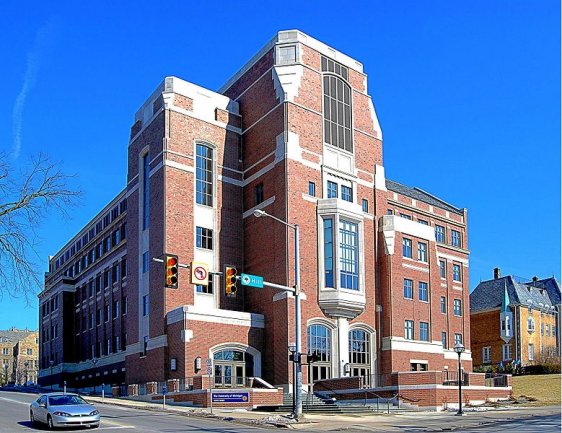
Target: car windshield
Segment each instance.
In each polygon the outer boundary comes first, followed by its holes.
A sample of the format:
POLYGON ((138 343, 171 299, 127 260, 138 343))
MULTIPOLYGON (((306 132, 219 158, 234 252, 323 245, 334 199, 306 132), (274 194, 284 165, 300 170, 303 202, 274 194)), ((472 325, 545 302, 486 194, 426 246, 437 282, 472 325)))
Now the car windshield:
POLYGON ((62 395, 58 396, 49 396, 49 406, 75 405, 82 404, 88 404, 82 397, 75 395, 62 395))

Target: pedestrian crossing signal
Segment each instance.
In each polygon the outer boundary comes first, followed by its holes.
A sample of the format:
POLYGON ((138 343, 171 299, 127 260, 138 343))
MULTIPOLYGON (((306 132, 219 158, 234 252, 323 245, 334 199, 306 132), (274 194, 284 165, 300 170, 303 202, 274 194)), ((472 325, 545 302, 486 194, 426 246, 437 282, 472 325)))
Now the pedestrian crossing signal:
POLYGON ((165 288, 178 288, 178 267, 179 263, 178 256, 169 254, 167 254, 165 260, 165 288))
POLYGON ((237 285, 237 270, 234 266, 226 265, 224 274, 225 276, 225 292, 227 296, 232 297, 236 297, 237 285))

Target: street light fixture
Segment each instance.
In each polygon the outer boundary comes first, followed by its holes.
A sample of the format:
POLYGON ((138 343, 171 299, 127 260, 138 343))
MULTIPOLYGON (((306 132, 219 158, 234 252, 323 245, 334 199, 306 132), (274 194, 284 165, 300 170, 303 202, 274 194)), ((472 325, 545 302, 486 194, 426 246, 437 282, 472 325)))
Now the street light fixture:
POLYGON ((302 415, 302 373, 301 350, 301 322, 300 299, 300 249, 299 242, 300 234, 298 224, 290 224, 262 210, 257 209, 252 214, 258 218, 264 216, 271 218, 294 230, 294 255, 295 261, 294 265, 295 279, 295 341, 295 351, 293 359, 296 381, 296 385, 294 391, 295 395, 292 415, 297 419, 302 415))
POLYGON ((461 356, 465 349, 462 343, 458 342, 454 345, 454 350, 458 355, 458 378, 459 406, 458 411, 455 415, 461 416, 465 415, 462 409, 462 380, 461 373, 462 375, 461 366, 461 356))

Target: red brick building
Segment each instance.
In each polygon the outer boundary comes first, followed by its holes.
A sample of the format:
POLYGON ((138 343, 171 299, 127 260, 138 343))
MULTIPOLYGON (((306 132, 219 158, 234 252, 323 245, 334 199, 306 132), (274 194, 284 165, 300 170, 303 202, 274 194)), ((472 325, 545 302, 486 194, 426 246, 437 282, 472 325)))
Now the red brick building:
POLYGON ((384 375, 396 372, 456 369, 455 340, 468 347, 463 357, 465 369, 471 369, 469 310, 467 212, 424 191, 385 179, 382 150, 382 134, 361 63, 298 31, 284 31, 277 34, 216 93, 175 77, 166 77, 136 113, 128 147, 127 185, 124 190, 52 258, 40 301, 41 381, 45 384, 67 381, 74 387, 86 388, 103 383, 117 385, 176 379, 204 383, 207 359, 212 365, 215 387, 244 386, 252 376, 289 390, 293 380, 287 345, 294 340, 294 299, 277 290, 239 287, 235 297, 227 296, 220 276, 214 276, 209 287, 190 285, 189 270, 181 268, 178 289, 164 288, 164 265, 151 259, 174 252, 183 264, 194 260, 207 263, 212 271, 221 271, 226 263, 280 285, 294 285, 292 233, 282 224, 252 215, 259 209, 287 222, 299 224, 301 231, 302 342, 304 352, 317 352, 321 359, 304 371, 304 381, 362 375, 371 387, 384 383, 384 375))

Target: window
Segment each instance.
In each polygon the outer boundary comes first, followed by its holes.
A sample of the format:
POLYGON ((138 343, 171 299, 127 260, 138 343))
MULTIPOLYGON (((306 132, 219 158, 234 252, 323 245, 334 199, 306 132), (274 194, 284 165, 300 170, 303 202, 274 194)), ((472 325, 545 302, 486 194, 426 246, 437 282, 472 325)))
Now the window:
POLYGON ((343 79, 348 80, 348 68, 326 57, 322 56, 321 59, 321 70, 324 72, 331 72, 342 77, 343 79))
POLYGON ((122 310, 122 314, 125 315, 127 314, 127 298, 125 295, 121 300, 122 310))
POLYGON ((422 224, 423 225, 429 225, 429 223, 428 222, 424 220, 418 219, 418 223, 422 224))
POLYGON ((121 278, 125 278, 127 275, 127 262, 125 258, 121 261, 121 278))
POLYGON ((404 298, 409 299, 413 299, 413 281, 409 279, 404 279, 404 298))
MULTIPOLYGON (((149 225, 149 156, 148 152, 142 157, 143 175, 143 189, 142 193, 143 205, 143 230, 147 229, 149 225)), ((108 247, 106 251, 110 250, 108 247)))
POLYGON ((148 342, 149 338, 148 336, 144 336, 143 341, 143 349, 141 355, 142 356, 146 356, 147 352, 148 342))
POLYGON ((358 224, 347 221, 341 219, 339 223, 340 247, 340 287, 346 289, 359 290, 358 235, 358 224))
POLYGON ((410 363, 410 371, 427 371, 428 369, 428 364, 424 362, 422 363, 410 363))
POLYGON ((529 361, 534 361, 534 344, 528 344, 528 357, 529 361))
POLYGON ((264 200, 264 189, 263 182, 258 183, 260 184, 255 185, 254 191, 255 205, 257 205, 263 202, 264 200))
POLYGON ((207 286, 201 285, 197 285, 195 286, 197 294, 198 293, 203 293, 212 294, 213 292, 213 281, 210 275, 208 282, 208 284, 207 286))
POLYGON ((325 75, 323 79, 324 85, 324 139, 326 143, 349 152, 353 152, 353 148, 351 128, 351 90, 349 86, 346 82, 337 76, 325 75))
POLYGON ((402 213, 400 213, 400 217, 404 218, 405 219, 412 220, 412 217, 409 215, 402 213))
POLYGON ((119 279, 119 274, 120 268, 118 264, 114 264, 112 268, 112 283, 117 283, 120 278, 119 279))
POLYGON ((341 188, 341 199, 349 202, 353 202, 353 195, 352 188, 344 185, 342 185, 341 188))
POLYGON ((149 262, 150 264, 149 252, 147 251, 143 253, 143 260, 142 271, 143 273, 147 273, 149 270, 149 262))
POLYGON ((455 345, 460 344, 462 344, 462 339, 463 341, 462 334, 458 333, 455 333, 454 339, 455 345))
POLYGON ((101 309, 97 309, 96 312, 96 326, 99 326, 101 323, 101 309))
POLYGON ((349 331, 349 351, 350 373, 351 377, 360 376, 369 380, 371 359, 370 354, 370 334, 363 330, 356 329, 349 331))
POLYGON ((106 339, 105 353, 103 354, 108 355, 111 353, 111 339, 106 339))
POLYGON ((9 355, 9 348, 3 348, 2 350, 2 354, 5 355, 9 355))
POLYGON ((309 181, 308 188, 308 194, 311 196, 315 197, 316 195, 315 183, 311 181, 309 181))
POLYGON ((197 144, 196 147, 196 203, 199 204, 209 206, 213 206, 213 150, 208 146, 197 144))
POLYGON ((429 341, 429 323, 425 322, 420 322, 420 335, 419 337, 421 341, 429 341))
POLYGON ((29 355, 33 355, 33 349, 31 348, 27 348, 26 350, 26 354, 29 355))
POLYGON ((200 227, 196 227, 196 244, 197 248, 200 248, 212 250, 213 248, 213 232, 211 229, 200 227))
POLYGON ((277 55, 277 65, 284 65, 291 64, 296 62, 296 45, 291 45, 289 46, 282 46, 278 48, 277 55))
POLYGON ((441 313, 446 314, 447 310, 446 302, 446 298, 445 296, 441 296, 440 301, 440 309, 441 313))
POLYGON ((556 335, 557 330, 556 325, 552 325, 552 336, 555 337, 556 337, 557 333, 556 335))
POLYGON ((387 209, 387 210, 386 214, 389 215, 394 215, 394 211, 391 209, 387 209))
POLYGON ((338 184, 334 182, 330 181, 328 181, 327 184, 327 192, 328 198, 338 198, 338 184))
POLYGON ((362 199, 362 210, 363 212, 368 213, 369 210, 368 201, 367 199, 362 199))
POLYGON ((462 281, 461 266, 457 264, 453 264, 453 280, 456 281, 460 282, 462 281))
POLYGON ((491 346, 487 346, 482 348, 482 362, 485 364, 487 364, 491 362, 491 346))
POLYGON ((541 336, 544 336, 544 323, 541 323, 540 328, 541 332, 541 336))
POLYGON ((144 295, 143 298, 143 316, 148 316, 149 312, 149 297, 148 295, 144 295))
POLYGON ((414 339, 414 322, 411 320, 405 320, 405 336, 404 334, 405 339, 412 340, 414 339))
POLYGON ((418 260, 423 262, 427 262, 427 245, 426 243, 418 242, 418 260))
POLYGON ((428 284, 425 282, 419 282, 418 284, 419 296, 419 300, 422 301, 427 302, 428 300, 428 284))
POLYGON ((460 232, 456 230, 451 230, 451 245, 457 247, 461 247, 461 239, 460 232))
POLYGON ((119 318, 119 302, 120 301, 117 300, 113 301, 113 319, 116 319, 118 316, 119 318))
POLYGON ((457 316, 462 316, 462 311, 461 300, 459 299, 454 299, 454 315, 457 316))
POLYGON ((412 241, 409 239, 405 238, 402 240, 403 248, 403 257, 412 258, 412 241))
POLYGON ((108 322, 110 320, 111 314, 111 308, 109 304, 105 306, 104 313, 104 322, 108 322))
POLYGON ((325 280, 324 282, 326 287, 334 287, 334 260, 333 253, 334 249, 333 242, 333 220, 329 218, 323 219, 324 243, 324 260, 325 280))
POLYGON ((440 274, 440 278, 446 279, 446 263, 444 260, 440 260, 439 263, 440 274))
POLYGON ((535 328, 535 323, 533 318, 531 317, 529 317, 527 321, 528 329, 529 332, 534 332, 535 328))
POLYGON ((442 347, 446 349, 448 346, 447 336, 447 332, 443 331, 442 330, 441 335, 442 347))
POLYGON ((546 324, 546 336, 549 337, 550 337, 550 325, 548 324, 546 324))
POLYGON ((317 380, 326 379, 331 377, 331 330, 325 326, 320 324, 314 324, 307 327, 307 335, 308 349, 310 353, 315 353, 320 360, 310 366, 311 378, 313 381, 317 380))
POLYGON ((440 225, 435 225, 435 230, 436 242, 443 243, 445 242, 445 227, 440 225))
POLYGON ((512 358, 511 344, 505 344, 503 345, 502 346, 502 358, 505 362, 505 360, 511 360, 512 358))

